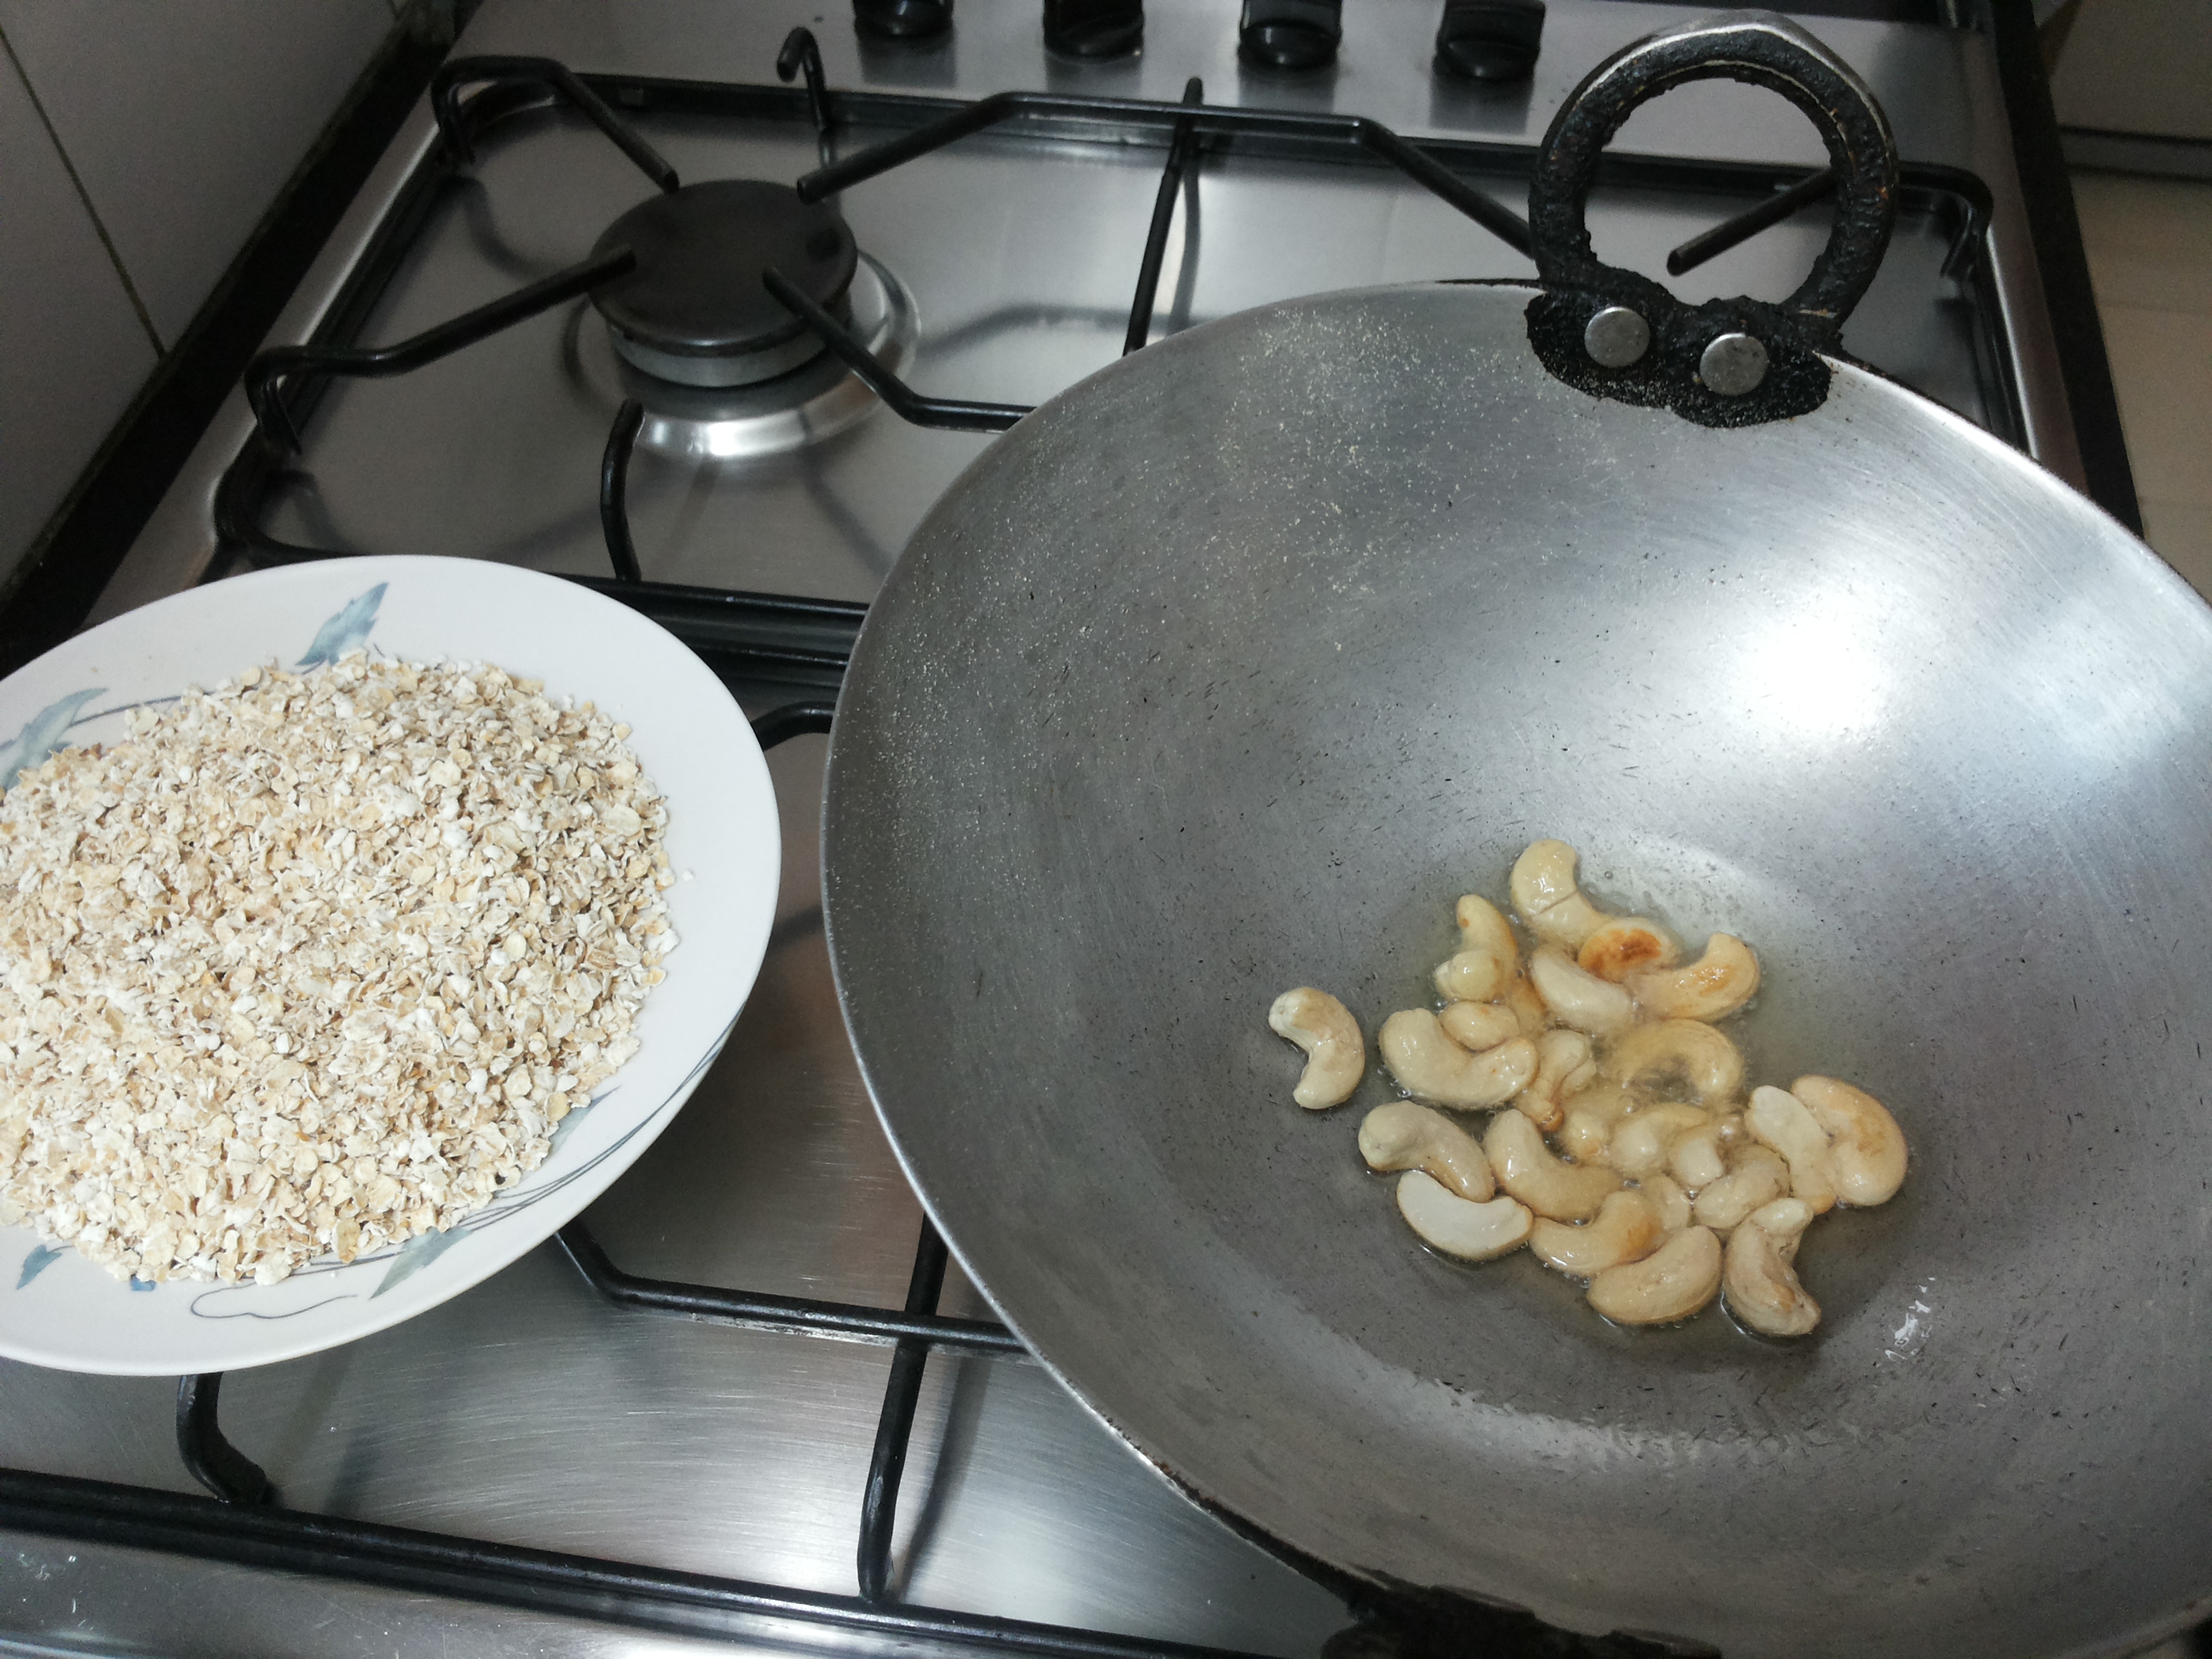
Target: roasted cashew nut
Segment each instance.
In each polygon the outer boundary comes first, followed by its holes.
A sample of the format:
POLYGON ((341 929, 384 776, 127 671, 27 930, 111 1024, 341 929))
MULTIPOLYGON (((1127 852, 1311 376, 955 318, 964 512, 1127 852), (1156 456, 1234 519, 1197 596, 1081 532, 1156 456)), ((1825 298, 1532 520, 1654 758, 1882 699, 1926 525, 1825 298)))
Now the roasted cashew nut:
POLYGON ((1626 1030, 1635 1018, 1635 1002, 1629 991, 1585 972, 1559 947, 1548 944, 1539 946, 1531 957, 1528 975, 1540 998, 1561 1023, 1595 1036, 1606 1036, 1626 1030))
POLYGON ((1309 987, 1291 989, 1275 1000, 1267 1016, 1270 1028, 1308 1053, 1308 1061, 1292 1095, 1297 1103, 1310 1109, 1322 1109, 1342 1103, 1355 1091, 1364 1073, 1365 1063, 1364 1040, 1357 1022, 1340 1000, 1325 992, 1309 987))
MULTIPOLYGON (((1838 1200, 1875 1205, 1894 1194, 1905 1175, 1906 1147, 1896 1121, 1873 1097, 1832 1078, 1805 1076, 1790 1091, 1761 1087, 1740 1106, 1747 1066, 1737 1045, 1711 1024, 1745 1006, 1759 990, 1762 965, 1750 947, 1729 933, 1711 934, 1698 960, 1681 964, 1680 942, 1649 917, 1608 915, 1579 890, 1575 849, 1546 840, 1530 845, 1512 868, 1512 902, 1539 941, 1524 965, 1512 921, 1478 894, 1457 901, 1460 947, 1433 975, 1443 1010, 1405 1009, 1385 1020, 1377 1040, 1389 1071, 1411 1097, 1370 1111, 1358 1133, 1362 1157, 1372 1170, 1401 1173, 1395 1199, 1408 1224, 1431 1248, 1467 1261, 1486 1261, 1528 1243, 1549 1267, 1586 1280, 1592 1308, 1619 1323, 1654 1326, 1687 1319, 1721 1293, 1747 1329, 1786 1337, 1811 1331, 1821 1316, 1793 1267, 1804 1228, 1838 1200), (1516 1109, 1495 1113, 1480 1139, 1419 1101, 1468 1111, 1510 1102, 1516 1109)), ((1304 1106, 1335 1105, 1357 1088, 1365 1060, 1358 1024, 1335 999, 1306 987, 1277 1000, 1269 1023, 1310 1056, 1296 1096, 1304 1106)))
POLYGON ((1519 945, 1505 917, 1480 895, 1468 894, 1458 899, 1455 915, 1462 934, 1462 949, 1435 970, 1434 981, 1440 994, 1450 1001, 1485 1002, 1495 998, 1518 971, 1519 945))
POLYGON ((1539 1215, 1559 1221, 1580 1221, 1595 1214, 1606 1196, 1621 1187, 1620 1178, 1609 1169, 1564 1164, 1547 1149, 1535 1125, 1516 1110, 1496 1114, 1484 1137, 1483 1147, 1500 1187, 1539 1215))
POLYGON ((1423 1170, 1416 1170, 1402 1175, 1395 1193, 1401 1214, 1421 1240, 1443 1253, 1478 1262, 1509 1253, 1528 1241, 1532 1218, 1528 1210, 1510 1198, 1500 1197, 1480 1204, 1456 1195, 1423 1170))
POLYGON ((1478 1109, 1501 1104, 1526 1086, 1536 1073, 1536 1045, 1525 1037, 1514 1038, 1480 1054, 1472 1054, 1451 1040, 1431 1010, 1419 1009, 1395 1012, 1383 1024, 1377 1042, 1386 1065, 1401 1086, 1418 1099, 1460 1109, 1478 1109))
POLYGON ((1716 1021, 1741 1008, 1757 991, 1760 973, 1757 955, 1740 939, 1724 933, 1714 933, 1698 960, 1679 967, 1644 969, 1631 973, 1626 981, 1638 1007, 1651 1018, 1686 1018, 1716 1021))
POLYGON ((1577 1030, 1552 1030, 1537 1039, 1539 1063, 1536 1077, 1516 1099, 1515 1106, 1545 1131, 1557 1130, 1565 1117, 1560 1097, 1581 1088, 1595 1076, 1589 1040, 1577 1030))
POLYGON ((1497 996, 1496 1000, 1512 1012, 1520 1024, 1521 1034, 1532 1039, 1540 1036, 1551 1024, 1549 1011, 1526 976, 1516 974, 1497 996))
POLYGON ((1670 1018, 1626 1030, 1607 1047, 1600 1063, 1602 1074, 1634 1091, 1656 1097, 1679 1093, 1704 1105, 1717 1106, 1735 1099, 1742 1086, 1745 1066, 1741 1054, 1727 1035, 1701 1020, 1670 1018))
POLYGON ((1829 1165, 1836 1191, 1841 1200, 1856 1206, 1880 1205, 1895 1194, 1906 1172, 1907 1151, 1900 1128, 1881 1103, 1863 1091, 1830 1078, 1811 1075, 1797 1079, 1790 1091, 1804 1103, 1830 1137, 1829 1165))
POLYGON ((1684 1103, 1664 1103, 1638 1109, 1614 1125, 1607 1157, 1613 1168, 1625 1176, 1638 1180, 1666 1171, 1668 1155, 1675 1139, 1707 1125, 1711 1116, 1704 1109, 1684 1103))
POLYGON ((1631 916, 1609 919, 1583 940, 1577 951, 1577 963, 1586 971, 1613 982, 1619 982, 1632 971, 1646 968, 1671 966, 1680 958, 1680 943, 1663 928, 1646 917, 1631 916))
POLYGON ((1610 1139, 1620 1121, 1635 1107, 1632 1097, 1614 1084, 1597 1083, 1571 1094, 1565 1103, 1563 1120, 1558 1131, 1562 1146, 1579 1164, 1608 1163, 1610 1139))
POLYGON ((1574 951, 1611 918, 1582 895, 1576 882, 1578 855, 1573 848, 1558 840, 1543 840, 1531 844, 1515 863, 1509 881, 1510 898, 1522 921, 1540 940, 1574 951))
POLYGON ((1692 1201, 1688 1194, 1668 1175, 1653 1175, 1643 1178, 1635 1184, 1655 1204, 1666 1231, 1670 1234, 1680 1231, 1692 1224, 1693 1219, 1692 1201))
POLYGON ((1731 1113, 1674 1138, 1667 1154, 1667 1169, 1692 1194, 1723 1178, 1729 1170, 1729 1150, 1745 1134, 1741 1117, 1731 1113))
POLYGON ((1493 1175, 1480 1144, 1456 1123, 1430 1109, 1408 1100, 1378 1105, 1366 1115, 1358 1131, 1358 1145, 1368 1167, 1382 1173, 1420 1169, 1461 1198, 1477 1203, 1487 1202, 1496 1194, 1493 1175))
POLYGON ((1779 1153, 1790 1167, 1791 1194, 1805 1201, 1817 1215, 1833 1206, 1837 1195, 1831 1164, 1829 1136, 1805 1104, 1790 1091, 1769 1085, 1754 1089, 1744 1120, 1754 1139, 1779 1153))
POLYGON ((1606 1269, 1592 1279, 1587 1298, 1600 1314, 1620 1323, 1640 1325, 1667 1323, 1688 1318, 1709 1304, 1721 1288, 1723 1252, 1719 1241, 1708 1229, 1693 1225, 1670 1237, 1656 1252, 1640 1261, 1606 1269))
POLYGON ((1450 1002, 1483 1003, 1498 995, 1514 972, 1507 962, 1487 951, 1461 951, 1435 969, 1432 981, 1439 994, 1450 1002))
POLYGON ((1511 1011, 1496 1003, 1458 1001, 1449 1003, 1438 1014, 1439 1024, 1454 1042, 1472 1052, 1484 1052, 1521 1035, 1520 1023, 1511 1011))
POLYGON ((1656 1206, 1640 1191, 1622 1188, 1606 1196, 1594 1221, 1577 1226, 1541 1218, 1533 1223, 1529 1240, 1531 1250, 1548 1266, 1573 1277, 1589 1279, 1607 1269, 1642 1259, 1658 1248, 1667 1235, 1656 1206))
POLYGON ((1755 1144, 1735 1149, 1729 1172, 1698 1192, 1693 1211, 1695 1220, 1726 1239, 1753 1211, 1790 1194, 1790 1180, 1788 1166, 1778 1155, 1765 1146, 1755 1144))
POLYGON ((1455 920, 1461 932, 1462 951, 1490 954, 1505 963, 1509 973, 1517 966, 1520 945, 1507 919, 1495 906, 1480 895, 1469 894, 1460 896, 1455 907, 1455 920))
POLYGON ((1755 1331, 1779 1338, 1808 1334, 1821 1318, 1819 1304, 1802 1286, 1792 1266, 1803 1232, 1814 1213, 1801 1199, 1787 1198, 1772 1201, 1753 1212, 1730 1236, 1726 1249, 1723 1280, 1727 1306, 1738 1320, 1755 1331))

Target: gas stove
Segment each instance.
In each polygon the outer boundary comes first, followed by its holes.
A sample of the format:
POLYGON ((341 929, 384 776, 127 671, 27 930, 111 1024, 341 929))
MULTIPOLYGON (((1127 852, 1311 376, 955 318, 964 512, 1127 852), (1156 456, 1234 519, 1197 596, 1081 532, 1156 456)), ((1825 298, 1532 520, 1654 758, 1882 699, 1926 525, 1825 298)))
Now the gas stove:
MULTIPOLYGON (((76 1378, 0 1363, 0 1650, 651 1654, 716 1647, 1007 1648, 1035 1655, 1314 1654, 1353 1622, 1347 1592, 1194 1507, 1026 1358, 933 1237, 876 1125, 841 1023, 822 936, 817 856, 823 733, 864 607, 927 507, 1000 429, 1131 349, 1256 303, 1364 283, 1532 276, 1514 225, 1534 149, 1565 93, 1611 50, 1692 12, 1619 0, 1553 0, 1530 75, 1526 34, 1439 33, 1438 0, 1247 7, 1168 0, 1133 7, 861 0, 860 13, 786 0, 611 8, 580 0, 489 0, 378 165, 93 610, 92 621, 233 571, 303 558, 397 552, 504 560, 588 581, 669 625, 732 685, 769 749, 787 851, 776 928, 760 981, 724 1055, 671 1130, 577 1224, 483 1287, 380 1336, 216 1382, 76 1378)), ((1998 52, 1973 28, 1825 17, 1808 21, 1886 104, 1906 167, 1897 234, 1845 347, 2082 484, 2109 433, 2084 430, 2008 124, 1998 52)), ((1771 94, 1708 82, 1647 106, 1621 132, 1590 216, 1601 257, 1670 280, 1685 298, 1787 293, 1828 235, 1813 131, 1771 94)))

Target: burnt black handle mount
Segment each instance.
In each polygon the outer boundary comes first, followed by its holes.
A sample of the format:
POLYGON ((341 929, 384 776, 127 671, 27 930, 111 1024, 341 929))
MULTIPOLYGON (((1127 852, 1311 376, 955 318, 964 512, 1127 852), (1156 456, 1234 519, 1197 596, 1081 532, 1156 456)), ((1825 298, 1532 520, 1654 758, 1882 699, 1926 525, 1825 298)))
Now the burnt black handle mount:
POLYGON ((1897 214, 1898 161, 1887 120, 1858 75, 1798 25, 1772 12, 1738 12, 1706 18, 1659 33, 1632 45, 1593 70, 1560 108, 1540 150, 1530 191, 1530 226, 1542 292, 1528 308, 1530 341, 1552 374, 1595 395, 1672 409, 1699 424, 1739 427, 1809 412, 1826 399, 1830 376, 1824 356, 1839 354, 1841 327, 1875 279, 1897 214), (1798 289, 1778 303, 1740 297, 1688 306, 1652 279, 1605 264, 1594 252, 1585 211, 1604 149, 1636 108, 1677 85, 1706 78, 1730 78, 1769 88, 1809 116, 1826 145, 1835 180, 1835 220, 1831 237, 1798 289))

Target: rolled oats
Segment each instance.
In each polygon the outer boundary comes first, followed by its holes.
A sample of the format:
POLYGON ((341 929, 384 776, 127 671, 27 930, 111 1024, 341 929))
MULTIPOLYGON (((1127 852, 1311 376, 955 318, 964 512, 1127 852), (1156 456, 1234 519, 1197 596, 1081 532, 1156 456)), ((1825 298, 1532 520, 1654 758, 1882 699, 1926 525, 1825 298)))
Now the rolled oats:
POLYGON ((305 674, 265 666, 167 707, 131 711, 128 742, 63 751, 14 782, 0 804, 0 1225, 27 1221, 121 1276, 272 1282, 326 1253, 346 1261, 428 1229, 447 1229, 543 1162, 555 1126, 637 1049, 634 1018, 676 939, 666 921, 665 810, 623 744, 629 728, 496 669, 373 660, 359 652, 305 674))

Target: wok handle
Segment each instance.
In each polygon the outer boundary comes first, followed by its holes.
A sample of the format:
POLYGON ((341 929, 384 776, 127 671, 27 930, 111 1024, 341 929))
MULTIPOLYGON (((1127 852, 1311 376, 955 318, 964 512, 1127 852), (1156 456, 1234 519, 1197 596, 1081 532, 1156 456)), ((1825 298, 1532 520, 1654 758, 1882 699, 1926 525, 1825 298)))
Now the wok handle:
POLYGON ((1734 12, 1688 22, 1637 41, 1593 70, 1560 108, 1546 137, 1532 181, 1528 210, 1535 262, 1546 294, 1530 311, 1531 339, 1552 372, 1598 395, 1670 406, 1701 424, 1736 425, 1806 412, 1825 398, 1828 376, 1820 355, 1838 355, 1841 327, 1873 281, 1890 239, 1897 210, 1898 157, 1887 122, 1870 91, 1850 67, 1795 22, 1771 12, 1734 12), (1779 304, 1741 297, 1688 307, 1656 282, 1599 260, 1592 246, 1585 209, 1606 147, 1637 107, 1678 85, 1705 78, 1730 78, 1771 88, 1802 109, 1822 135, 1836 182, 1834 230, 1802 284, 1779 304), (1635 319, 1615 314, 1592 330, 1600 312, 1633 311, 1635 319))

